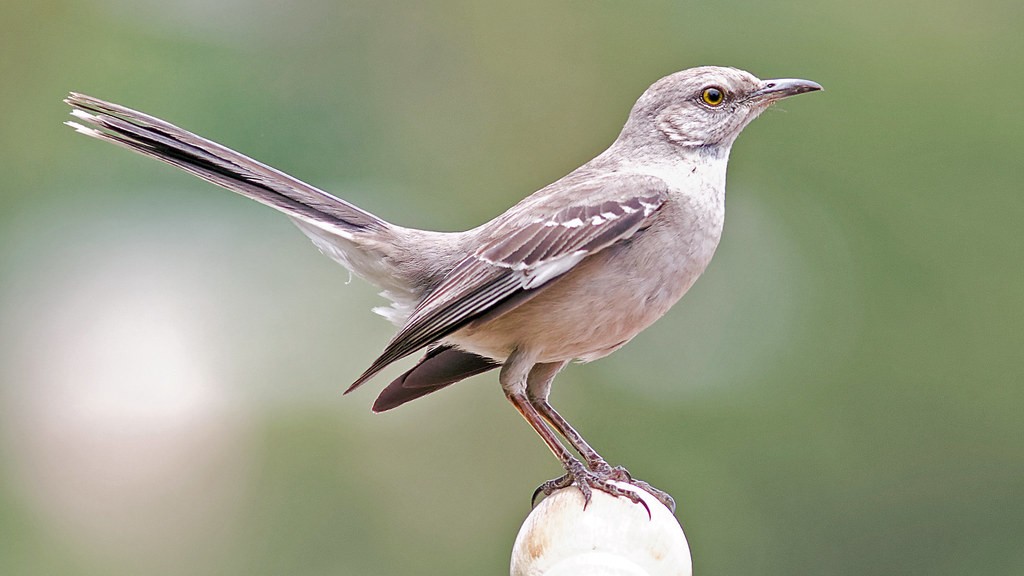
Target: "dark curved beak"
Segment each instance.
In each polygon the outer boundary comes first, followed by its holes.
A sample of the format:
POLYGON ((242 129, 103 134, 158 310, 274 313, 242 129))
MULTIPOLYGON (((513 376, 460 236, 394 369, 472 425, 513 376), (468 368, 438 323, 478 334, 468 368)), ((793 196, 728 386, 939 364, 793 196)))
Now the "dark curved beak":
POLYGON ((821 85, 813 81, 800 79, 771 79, 762 81, 757 89, 748 96, 748 100, 761 101, 769 103, 784 98, 804 93, 823 90, 821 85))

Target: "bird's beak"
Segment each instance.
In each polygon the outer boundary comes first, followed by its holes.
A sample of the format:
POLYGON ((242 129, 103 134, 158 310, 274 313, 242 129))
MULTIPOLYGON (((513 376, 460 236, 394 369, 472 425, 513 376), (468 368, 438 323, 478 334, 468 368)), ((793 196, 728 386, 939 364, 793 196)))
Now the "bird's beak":
POLYGON ((822 86, 815 82, 801 79, 772 79, 761 81, 759 87, 748 96, 748 100, 757 102, 770 103, 780 99, 808 92, 823 90, 822 86))

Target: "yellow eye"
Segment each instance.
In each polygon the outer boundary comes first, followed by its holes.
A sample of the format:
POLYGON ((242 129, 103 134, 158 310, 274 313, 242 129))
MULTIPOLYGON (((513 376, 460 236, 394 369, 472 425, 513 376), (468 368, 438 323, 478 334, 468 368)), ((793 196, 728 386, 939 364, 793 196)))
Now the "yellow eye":
POLYGON ((725 94, 723 90, 716 87, 708 87, 703 90, 701 97, 704 103, 713 107, 719 106, 725 100, 725 94))

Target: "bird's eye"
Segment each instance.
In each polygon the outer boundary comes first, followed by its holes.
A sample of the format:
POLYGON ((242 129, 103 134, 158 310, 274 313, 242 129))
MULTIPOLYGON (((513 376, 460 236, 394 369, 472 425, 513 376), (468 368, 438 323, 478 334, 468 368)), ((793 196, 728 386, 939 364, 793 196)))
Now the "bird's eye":
POLYGON ((704 103, 710 106, 715 107, 719 106, 725 100, 725 93, 722 89, 715 87, 709 87, 704 89, 701 95, 701 98, 704 103))

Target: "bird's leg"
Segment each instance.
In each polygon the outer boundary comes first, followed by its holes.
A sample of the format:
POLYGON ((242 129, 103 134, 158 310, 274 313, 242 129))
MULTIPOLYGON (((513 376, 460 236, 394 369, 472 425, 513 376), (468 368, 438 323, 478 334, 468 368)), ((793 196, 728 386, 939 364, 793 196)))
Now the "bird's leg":
POLYGON ((649 493, 662 503, 671 511, 675 512, 675 503, 673 498, 667 493, 658 489, 643 481, 632 477, 628 470, 620 466, 613 467, 608 464, 556 410, 545 400, 537 400, 531 402, 537 412, 559 432, 583 457, 589 469, 599 476, 612 480, 628 483, 649 493))
POLYGON ((596 489, 617 497, 622 496, 642 505, 651 513, 646 503, 637 494, 613 484, 609 478, 589 470, 563 446, 524 393, 506 394, 509 400, 542 438, 566 470, 566 474, 558 478, 545 482, 535 490, 532 501, 542 492, 547 496, 558 490, 575 484, 584 496, 584 508, 588 505, 592 497, 592 490, 596 489))
MULTIPOLYGON (((499 378, 507 398, 542 439, 566 470, 566 474, 559 478, 544 483, 534 492, 533 501, 541 492, 548 496, 555 491, 575 484, 583 495, 585 508, 589 503, 594 489, 616 496, 622 496, 642 505, 650 511, 645 502, 635 493, 618 487, 607 478, 587 469, 561 442, 534 406, 526 393, 526 384, 528 371, 533 366, 532 362, 527 363, 521 354, 515 352, 503 365, 499 378)), ((557 371, 557 367, 552 373, 552 377, 557 371)))
MULTIPOLYGON (((551 382, 556 374, 567 363, 539 364, 533 367, 529 374, 527 388, 527 395, 531 405, 541 417, 549 423, 583 458, 588 469, 599 477, 631 484, 649 493, 674 512, 675 508, 674 499, 668 494, 641 480, 634 479, 626 469, 620 466, 612 467, 585 440, 551 405, 547 400, 551 382)), ((559 485, 566 482, 571 483, 568 472, 567 475, 549 482, 538 489, 548 494, 553 490, 564 486, 559 485), (544 489, 548 484, 552 486, 548 489, 544 489)))
POLYGON ((595 472, 610 475, 612 469, 606 462, 561 415, 557 413, 547 400, 550 392, 551 383, 557 373, 566 363, 537 364, 533 367, 528 375, 527 386, 527 394, 531 404, 552 427, 569 442, 572 447, 582 456, 588 468, 595 472))

